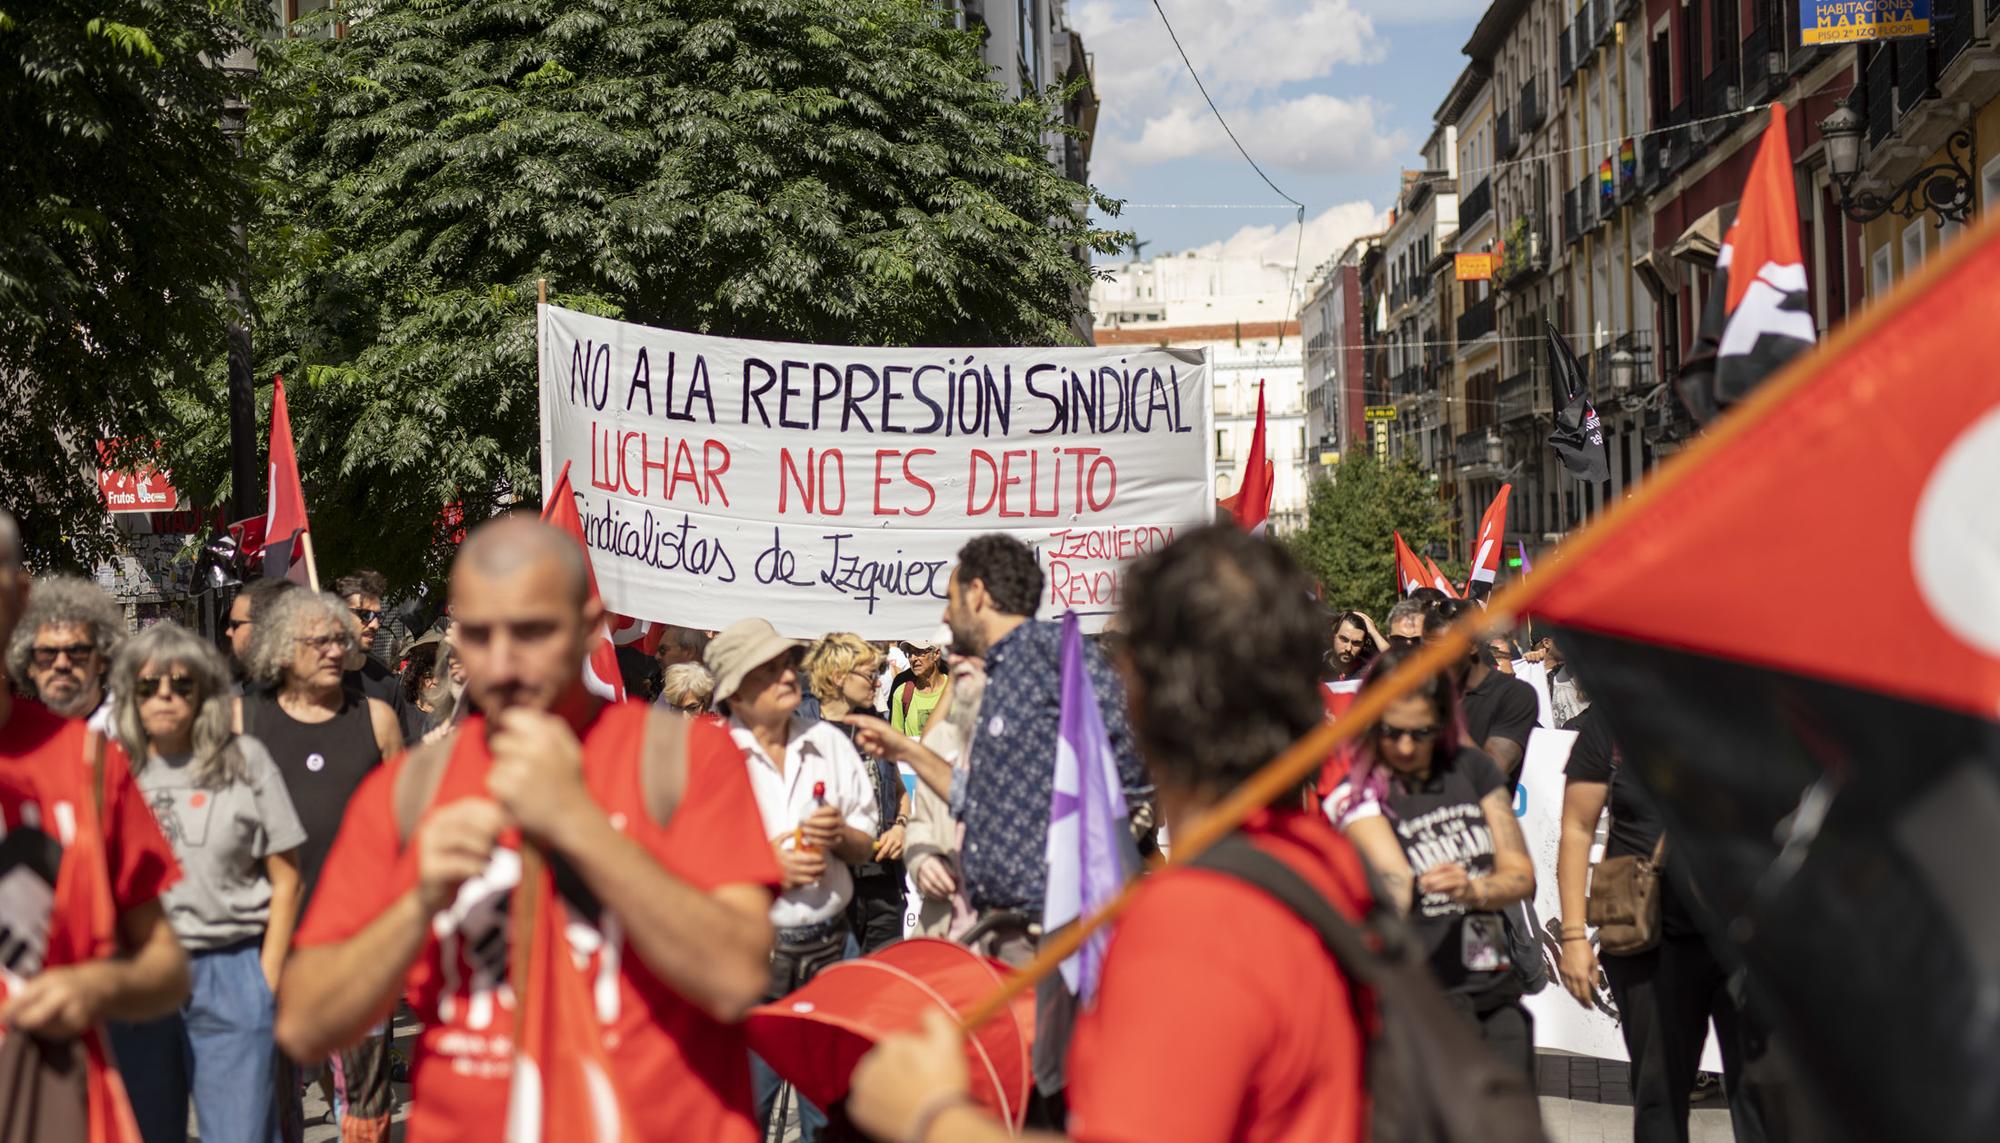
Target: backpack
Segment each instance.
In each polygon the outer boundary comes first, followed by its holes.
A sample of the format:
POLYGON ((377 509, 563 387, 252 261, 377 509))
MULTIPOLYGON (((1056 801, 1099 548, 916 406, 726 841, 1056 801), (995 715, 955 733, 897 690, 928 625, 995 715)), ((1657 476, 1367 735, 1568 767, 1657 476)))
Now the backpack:
POLYGON ((1370 1109, 1366 1139, 1373 1143, 1536 1143, 1544 1141, 1535 1086, 1491 1051, 1432 979, 1414 935, 1395 913, 1377 904, 1359 927, 1345 919, 1318 891, 1279 859, 1259 849, 1240 833, 1231 833, 1193 859, 1192 866, 1227 875, 1262 890, 1312 926, 1350 986, 1365 1039, 1363 1068, 1370 1109), (1373 997, 1373 1014, 1362 1007, 1363 991, 1373 997))

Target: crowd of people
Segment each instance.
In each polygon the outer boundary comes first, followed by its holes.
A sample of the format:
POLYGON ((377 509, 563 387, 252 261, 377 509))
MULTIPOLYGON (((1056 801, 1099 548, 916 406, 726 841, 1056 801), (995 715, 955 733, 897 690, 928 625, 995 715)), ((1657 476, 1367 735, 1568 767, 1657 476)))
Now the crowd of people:
MULTIPOLYGON (((1049 813, 1061 707, 1061 624, 1035 618, 1046 586, 1034 551, 1004 534, 975 537, 958 554, 937 633, 887 644, 842 631, 798 642, 761 619, 660 632, 653 656, 623 655, 627 701, 601 701, 581 670, 603 620, 579 545, 542 522, 509 516, 474 531, 457 553, 442 614, 429 627, 365 569, 320 592, 280 579, 245 584, 213 641, 168 622, 131 635, 118 608, 86 580, 29 576, 11 520, 0 512, 0 635, 12 688, 0 687, 0 803, 11 861, 45 886, 39 917, 4 897, 3 1044, 73 1040, 89 1061, 91 1115, 114 1115, 122 1098, 147 1143, 186 1138, 191 1107, 203 1141, 298 1139, 303 1091, 320 1084, 351 1142, 385 1138, 406 1077, 409 1139, 501 1138, 513 1059, 508 914, 529 846, 549 864, 600 1030, 611 1083, 638 1139, 758 1140, 795 1118, 802 1138, 999 1139, 1011 1130, 972 1101, 958 1026, 940 1014, 872 1051, 840 1106, 812 1107, 749 1049, 743 1017, 837 964, 916 934, 942 936, 1019 967, 1042 945, 1049 813), (409 1061, 392 1047, 398 1014, 418 1025, 409 1061)), ((1635 1138, 1684 1141, 1705 1024, 1716 1020, 1739 1140, 1765 1138, 1735 1071, 1750 1031, 1696 922, 1699 894, 1669 877, 1662 935, 1650 949, 1599 957, 1584 922, 1593 839, 1608 805, 1608 856, 1662 856, 1662 823, 1547 637, 1491 641, 1387 707, 1307 784, 1254 814, 1237 832, 1355 924, 1384 910, 1404 918, 1437 987, 1499 1060, 1533 1077, 1534 1022, 1521 1001, 1547 978, 1528 914, 1536 877, 1513 805, 1540 702, 1516 664, 1540 663, 1564 725, 1575 730, 1560 850, 1560 985, 1586 1006, 1607 978, 1633 1062, 1635 1138)), ((1363 1139, 1367 1008, 1299 913, 1253 884, 1175 865, 1148 876, 1118 924, 1089 1004, 1052 973, 1036 989, 1030 1126, 1079 1139, 1363 1139)), ((1312 584, 1277 546, 1223 526, 1191 533, 1128 568, 1118 616, 1083 657, 1140 850, 1178 835, 1284 748, 1354 700, 1476 605, 1420 590, 1381 617, 1322 608, 1312 584)))

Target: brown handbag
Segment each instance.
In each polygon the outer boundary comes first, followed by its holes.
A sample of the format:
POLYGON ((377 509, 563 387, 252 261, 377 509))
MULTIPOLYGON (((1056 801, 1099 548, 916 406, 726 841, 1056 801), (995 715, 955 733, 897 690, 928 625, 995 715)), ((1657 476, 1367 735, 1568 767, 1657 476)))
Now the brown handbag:
POLYGON ((1662 909, 1660 875, 1667 840, 1663 833, 1649 856, 1626 855, 1603 859, 1593 868, 1585 918, 1596 929, 1599 951, 1615 955, 1634 955, 1654 948, 1661 935, 1662 909))

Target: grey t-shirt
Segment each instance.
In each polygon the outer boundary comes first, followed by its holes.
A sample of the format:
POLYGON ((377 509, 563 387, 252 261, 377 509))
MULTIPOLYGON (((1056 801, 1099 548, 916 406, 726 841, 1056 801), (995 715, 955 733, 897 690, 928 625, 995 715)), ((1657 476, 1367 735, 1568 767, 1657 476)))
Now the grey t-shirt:
POLYGON ((190 755, 150 758, 134 777, 180 862, 183 876, 165 893, 164 902, 172 928, 188 951, 211 950, 261 936, 267 924, 272 893, 261 859, 298 848, 306 835, 272 758, 261 742, 247 735, 237 739, 249 778, 214 790, 195 785, 190 755))

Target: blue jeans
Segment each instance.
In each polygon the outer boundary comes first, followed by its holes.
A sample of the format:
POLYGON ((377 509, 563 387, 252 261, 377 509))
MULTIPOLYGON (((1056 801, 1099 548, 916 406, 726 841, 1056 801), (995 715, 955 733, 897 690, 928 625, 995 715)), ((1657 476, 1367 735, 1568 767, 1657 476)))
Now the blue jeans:
POLYGON ((110 1023, 110 1038, 145 1143, 183 1143, 187 1139, 190 1093, 204 1143, 279 1143, 273 1029, 274 1001, 261 969, 259 941, 251 940, 220 950, 194 953, 190 958, 192 991, 181 1012, 142 1024, 110 1023))

